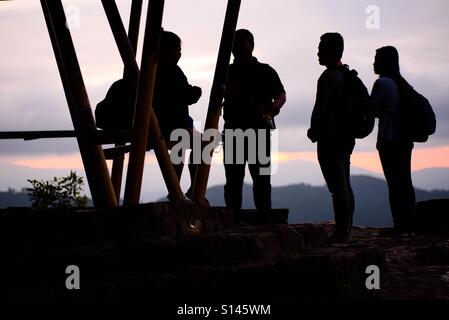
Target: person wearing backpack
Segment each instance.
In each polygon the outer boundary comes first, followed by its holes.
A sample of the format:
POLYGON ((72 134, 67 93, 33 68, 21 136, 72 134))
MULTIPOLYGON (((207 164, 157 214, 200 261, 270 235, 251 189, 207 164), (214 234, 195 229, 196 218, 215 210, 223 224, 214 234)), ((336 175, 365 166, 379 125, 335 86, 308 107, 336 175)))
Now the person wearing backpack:
POLYGON ((348 115, 347 90, 345 84, 346 73, 348 69, 341 61, 344 49, 344 39, 339 33, 327 33, 321 36, 318 51, 319 64, 327 67, 318 80, 316 99, 311 118, 311 124, 307 134, 310 140, 317 143, 317 154, 322 173, 332 197, 335 219, 335 231, 328 240, 332 243, 345 243, 349 241, 352 225, 355 201, 350 179, 350 158, 355 145, 355 138, 348 129, 348 115))
POLYGON ((377 142, 377 147, 384 174, 388 185, 390 207, 394 224, 393 233, 409 233, 413 231, 413 212, 415 205, 415 192, 412 181, 411 170, 412 151, 414 147, 414 139, 407 127, 407 120, 412 110, 411 104, 407 101, 413 89, 401 75, 399 64, 399 55, 397 49, 391 46, 386 46, 376 50, 375 60, 373 65, 375 74, 379 75, 373 86, 371 97, 374 104, 376 115, 379 120, 377 142))
MULTIPOLYGON (((163 136, 168 148, 177 143, 177 141, 171 141, 170 136, 173 130, 178 129, 183 129, 187 130, 191 139, 193 139, 195 129, 193 124, 193 120, 189 114, 189 106, 196 103, 201 96, 202 92, 201 88, 190 85, 187 78, 181 68, 179 67, 178 62, 181 57, 181 39, 175 33, 167 31, 162 31, 161 36, 157 71, 155 85, 155 92, 153 100, 153 107, 163 136)), ((191 198, 192 186, 194 182, 196 171, 196 166, 193 162, 192 154, 191 153, 188 166, 191 182, 191 186, 186 193, 187 197, 191 198)), ((180 181, 184 165, 184 160, 179 164, 175 164, 174 167, 178 178, 180 181)))

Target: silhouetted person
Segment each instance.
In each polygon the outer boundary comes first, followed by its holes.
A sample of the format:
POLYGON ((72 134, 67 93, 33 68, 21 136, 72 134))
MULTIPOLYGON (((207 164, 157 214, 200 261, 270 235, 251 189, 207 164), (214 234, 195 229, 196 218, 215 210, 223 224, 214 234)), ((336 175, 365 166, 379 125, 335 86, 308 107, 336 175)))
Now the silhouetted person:
POLYGON ((258 156, 256 162, 251 164, 249 151, 258 152, 260 146, 265 144, 266 156, 270 157, 270 131, 275 123, 271 120, 277 114, 286 101, 286 96, 284 88, 275 70, 267 64, 260 63, 253 55, 254 43, 254 38, 251 32, 245 29, 236 30, 233 50, 234 62, 230 65, 224 103, 224 130, 255 130, 257 139, 255 148, 248 148, 248 140, 245 140, 244 155, 237 155, 238 150, 234 147, 232 163, 227 163, 227 146, 231 142, 224 139, 226 183, 224 189, 224 194, 226 206, 234 211, 235 215, 239 217, 242 204, 242 191, 245 173, 246 161, 253 181, 253 192, 256 209, 263 215, 268 214, 271 209, 271 173, 261 174, 264 169, 269 171, 270 163, 262 163, 258 156), (257 129, 265 130, 265 139, 257 134, 257 129), (239 164, 236 160, 239 156, 243 156, 244 162, 239 164), (259 141, 261 139, 266 141, 259 141))
POLYGON ((377 147, 386 180, 388 185, 390 205, 394 224, 394 231, 400 233, 412 232, 412 216, 415 205, 415 193, 411 176, 411 164, 412 150, 414 145, 411 139, 405 135, 400 126, 400 107, 406 107, 401 105, 400 89, 405 86, 409 85, 405 79, 400 75, 399 58, 398 51, 393 47, 390 46, 377 49, 374 64, 374 71, 379 77, 374 84, 371 95, 379 122, 377 143, 377 147))
POLYGON ((355 139, 345 132, 345 114, 344 79, 342 70, 344 66, 341 60, 344 49, 344 39, 339 33, 327 33, 321 36, 318 51, 319 64, 327 67, 318 80, 316 100, 311 119, 311 125, 307 135, 313 142, 317 142, 317 154, 323 176, 332 195, 336 229, 329 241, 336 243, 349 241, 352 224, 354 209, 354 197, 350 181, 350 158, 355 145, 355 139))
MULTIPOLYGON (((153 103, 154 110, 159 123, 162 134, 169 149, 176 142, 170 141, 170 136, 173 130, 178 129, 187 129, 192 138, 194 130, 193 120, 189 115, 189 106, 197 102, 202 94, 201 88, 190 85, 184 73, 178 65, 178 62, 181 57, 181 40, 174 32, 163 31, 161 34, 159 55, 153 103)), ((189 161, 189 170, 192 184, 193 184, 195 172, 195 167, 192 163, 192 155, 189 161)), ((174 165, 177 176, 180 181, 184 165, 182 161, 179 165, 174 165)), ((191 188, 190 188, 186 195, 190 198, 191 188)))

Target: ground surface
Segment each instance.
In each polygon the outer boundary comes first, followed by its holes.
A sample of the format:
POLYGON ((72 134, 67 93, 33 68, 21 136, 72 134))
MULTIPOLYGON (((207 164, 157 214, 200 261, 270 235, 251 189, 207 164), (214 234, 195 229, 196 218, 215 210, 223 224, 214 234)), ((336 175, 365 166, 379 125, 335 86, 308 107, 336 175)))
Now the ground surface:
POLYGON ((327 239, 335 227, 331 224, 297 225, 275 224, 265 221, 266 226, 236 225, 231 213, 222 208, 212 208, 207 213, 190 206, 162 203, 110 210, 61 210, 39 211, 27 209, 8 209, 0 211, 0 248, 2 259, 0 270, 0 297, 18 299, 27 298, 36 299, 97 299, 138 298, 213 301, 225 298, 265 300, 334 299, 388 300, 403 299, 449 299, 449 235, 422 234, 411 237, 380 236, 382 229, 354 228, 351 242, 343 245, 330 245, 327 239), (380 271, 380 290, 368 290, 366 286, 366 267, 376 265, 380 271), (71 264, 80 269, 80 290, 68 290, 66 269, 71 264))

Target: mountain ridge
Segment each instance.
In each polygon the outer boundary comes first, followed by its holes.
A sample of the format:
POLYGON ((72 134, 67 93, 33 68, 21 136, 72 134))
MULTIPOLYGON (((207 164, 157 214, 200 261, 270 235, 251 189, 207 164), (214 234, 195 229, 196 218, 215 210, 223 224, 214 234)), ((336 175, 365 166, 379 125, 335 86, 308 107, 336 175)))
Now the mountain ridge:
MULTIPOLYGON (((325 186, 313 186, 309 184, 302 183, 281 187, 272 187, 272 202, 273 208, 287 208, 290 210, 289 223, 293 224, 302 223, 313 223, 334 220, 331 197, 330 193, 325 186)), ((385 180, 363 175, 355 175, 350 177, 355 196, 356 206, 354 217, 354 224, 359 226, 380 227, 388 227, 392 226, 392 220, 389 207, 388 194, 388 189, 385 180)), ((449 190, 435 190, 429 191, 415 188, 417 201, 423 201, 433 199, 449 198, 449 190)), ((223 190, 223 186, 215 186, 208 189, 207 198, 211 204, 220 206, 224 205, 223 190)), ((245 184, 243 194, 243 208, 250 208, 254 207, 250 185, 245 184)))

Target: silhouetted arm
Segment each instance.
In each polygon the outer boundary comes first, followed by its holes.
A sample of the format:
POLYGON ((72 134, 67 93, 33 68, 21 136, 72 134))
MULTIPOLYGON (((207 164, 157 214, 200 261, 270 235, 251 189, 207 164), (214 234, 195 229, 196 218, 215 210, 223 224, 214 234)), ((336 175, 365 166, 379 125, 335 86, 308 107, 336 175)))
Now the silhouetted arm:
POLYGON ((318 138, 318 134, 320 130, 320 124, 322 123, 323 115, 324 110, 326 102, 326 97, 328 89, 326 87, 327 85, 324 74, 318 79, 317 87, 315 103, 312 113, 310 127, 307 134, 309 138, 312 142, 316 142, 318 138))
POLYGON ((373 104, 375 116, 379 118, 383 110, 384 94, 385 89, 384 89, 381 81, 377 80, 376 80, 373 86, 373 88, 371 94, 371 99, 373 104))
POLYGON ((388 112, 392 115, 396 115, 399 101, 399 93, 397 85, 395 81, 389 78, 384 77, 378 79, 374 84, 371 94, 371 98, 373 102, 376 117, 380 118, 383 115, 388 112))
POLYGON ((189 105, 191 105, 197 103, 200 98, 202 94, 202 91, 200 87, 189 85, 191 84, 187 84, 187 86, 185 89, 185 102, 189 105))
POLYGON ((273 111, 273 115, 275 115, 279 114, 280 110, 285 103, 286 101, 286 95, 285 91, 281 92, 274 98, 274 100, 272 106, 273 111))
POLYGON ((270 106, 272 110, 272 115, 275 116, 279 113, 281 108, 282 108, 286 101, 286 93, 283 85, 276 71, 271 67, 269 67, 269 68, 271 75, 270 74, 271 84, 270 86, 273 90, 273 101, 271 106, 270 106))
POLYGON ((161 91, 160 89, 161 100, 164 101, 164 104, 172 107, 179 107, 191 105, 197 102, 201 96, 202 92, 200 88, 189 84, 187 78, 184 73, 179 66, 169 66, 165 68, 160 81, 161 83, 161 91))
POLYGON ((185 105, 191 105, 197 103, 200 98, 202 94, 202 91, 200 87, 190 85, 187 78, 181 68, 178 65, 177 70, 177 75, 176 75, 178 90, 178 96, 173 98, 178 100, 179 103, 185 105))

